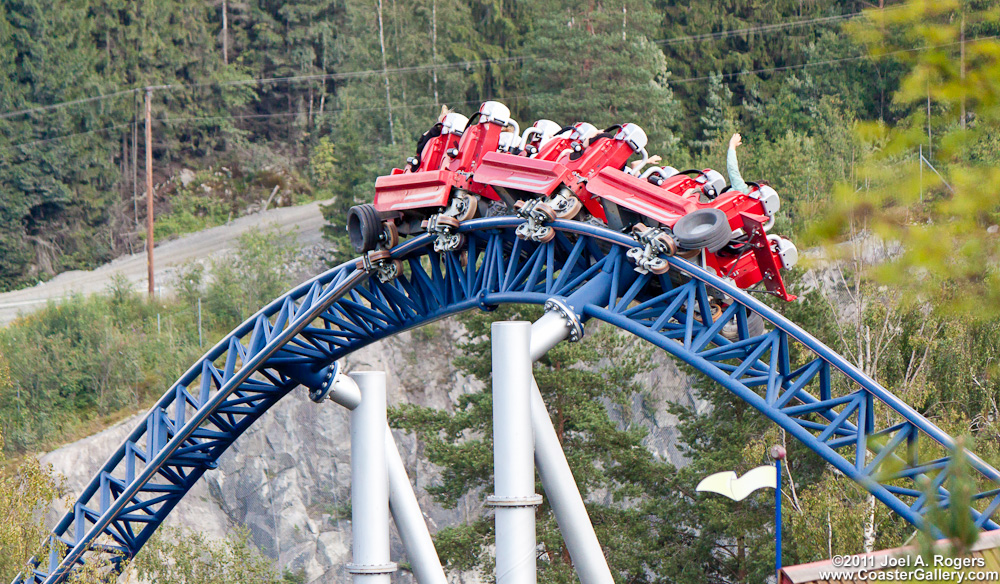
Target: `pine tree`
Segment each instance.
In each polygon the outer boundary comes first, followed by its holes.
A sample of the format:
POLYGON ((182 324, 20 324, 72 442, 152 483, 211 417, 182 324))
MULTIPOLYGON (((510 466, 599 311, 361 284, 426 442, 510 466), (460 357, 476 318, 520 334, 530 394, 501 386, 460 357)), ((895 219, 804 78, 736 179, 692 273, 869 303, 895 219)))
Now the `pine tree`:
MULTIPOLYGON (((768 447, 783 440, 769 420, 733 394, 701 377, 695 384, 695 395, 704 402, 697 408, 673 405, 669 408, 679 419, 679 448, 690 462, 671 477, 670 487, 680 493, 679 497, 665 499, 659 511, 664 520, 672 521, 680 533, 679 541, 664 558, 663 567, 671 582, 679 584, 695 584, 706 582, 754 583, 767 581, 774 569, 774 490, 763 489, 738 502, 719 495, 695 492, 695 486, 707 475, 730 470, 740 475, 756 467, 773 463, 766 455, 768 447)), ((798 482, 809 482, 800 463, 808 450, 795 444, 789 444, 788 463, 798 482)), ((785 547, 785 564, 792 565, 796 556, 785 547)), ((791 502, 786 502, 785 517, 791 515, 791 502)))
MULTIPOLYGON (((650 571, 658 574, 665 558, 664 547, 673 537, 674 527, 657 512, 663 483, 667 483, 673 467, 656 459, 643 444, 646 428, 629 422, 631 408, 643 402, 641 389, 634 383, 634 376, 644 368, 645 352, 633 347, 633 340, 606 326, 593 331, 582 343, 558 345, 535 364, 534 375, 593 522, 612 569, 622 581, 644 582, 650 571)), ((478 497, 492 488, 492 396, 488 384, 491 374, 490 324, 495 320, 516 319, 535 320, 541 313, 536 307, 502 307, 491 313, 477 313, 462 318, 470 339, 460 344, 461 355, 454 361, 462 371, 487 385, 484 390, 460 396, 451 413, 408 404, 393 410, 390 423, 395 427, 414 431, 426 446, 429 460, 442 468, 442 481, 429 489, 439 503, 454 507, 463 496, 478 497)), ((439 552, 450 569, 489 572, 493 566, 489 548, 493 535, 493 520, 483 515, 467 525, 445 528, 435 536, 439 552)), ((540 581, 575 582, 571 561, 547 502, 536 513, 538 540, 543 548, 538 564, 540 581)))
MULTIPOLYGON (((675 90, 685 115, 679 117, 686 135, 696 135, 699 131, 699 118, 711 88, 705 81, 714 73, 722 73, 726 84, 734 94, 736 104, 757 98, 766 104, 786 75, 776 68, 800 65, 810 60, 810 47, 827 29, 839 27, 839 22, 832 20, 792 27, 772 27, 774 25, 854 13, 868 7, 868 3, 858 0, 837 3, 803 2, 796 0, 779 0, 762 4, 754 0, 734 0, 723 5, 711 0, 694 0, 690 2, 668 2, 662 7, 658 40, 674 77, 693 81, 676 84, 675 90)), ((814 68, 815 75, 824 75, 834 79, 844 79, 844 69, 839 67, 814 68)), ((869 81, 877 79, 876 75, 870 75, 869 81)))
POLYGON ((705 150, 721 148, 735 130, 735 109, 732 105, 733 94, 724 83, 720 74, 714 72, 709 79, 709 86, 706 106, 700 118, 702 128, 701 133, 701 139, 692 141, 691 146, 705 150))
MULTIPOLYGON (((110 238, 93 238, 93 227, 103 224, 114 198, 114 155, 117 149, 114 142, 86 140, 89 133, 100 133, 115 120, 115 107, 121 104, 120 99, 107 109, 81 105, 0 119, 0 132, 5 137, 0 158, 0 266, 0 287, 8 286, 28 276, 40 276, 29 272, 30 265, 49 273, 61 268, 78 266, 73 256, 88 258, 82 264, 111 257, 110 238), (77 140, 61 140, 66 134, 80 134, 77 140)), ((28 0, 6 7, 0 37, 9 58, 11 90, 2 100, 14 110, 90 97, 107 88, 93 67, 99 61, 85 2, 78 0, 65 3, 53 12, 47 3, 28 0)))
POLYGON ((650 138, 647 149, 669 161, 677 151, 674 132, 680 113, 669 84, 667 64, 662 52, 646 35, 655 32, 655 14, 650 1, 628 1, 624 29, 622 6, 616 3, 600 4, 585 8, 574 2, 556 3, 537 14, 536 25, 525 45, 525 51, 530 57, 524 61, 521 78, 529 99, 531 117, 548 118, 565 125, 585 120, 601 128, 632 121, 642 127, 650 138))

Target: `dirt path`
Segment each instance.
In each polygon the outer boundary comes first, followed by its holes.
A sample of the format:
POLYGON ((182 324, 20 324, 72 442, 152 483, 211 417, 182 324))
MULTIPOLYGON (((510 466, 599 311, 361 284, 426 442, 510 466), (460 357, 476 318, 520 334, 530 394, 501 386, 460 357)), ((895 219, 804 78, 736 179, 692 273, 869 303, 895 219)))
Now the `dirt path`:
MULTIPOLYGON (((180 266, 189 261, 204 260, 224 254, 232 249, 241 235, 254 228, 263 229, 277 227, 285 231, 294 229, 299 246, 306 247, 322 242, 321 228, 325 223, 319 206, 330 201, 319 201, 299 206, 279 208, 239 218, 228 224, 183 236, 155 247, 155 275, 158 292, 165 295, 171 291, 172 280, 169 276, 180 266)), ((56 301, 77 293, 88 294, 105 291, 114 274, 124 274, 133 284, 136 290, 146 291, 147 285, 146 256, 145 252, 122 257, 90 271, 73 271, 60 274, 51 280, 26 289, 0 294, 0 326, 8 324, 20 314, 25 314, 45 305, 49 300, 56 301)))

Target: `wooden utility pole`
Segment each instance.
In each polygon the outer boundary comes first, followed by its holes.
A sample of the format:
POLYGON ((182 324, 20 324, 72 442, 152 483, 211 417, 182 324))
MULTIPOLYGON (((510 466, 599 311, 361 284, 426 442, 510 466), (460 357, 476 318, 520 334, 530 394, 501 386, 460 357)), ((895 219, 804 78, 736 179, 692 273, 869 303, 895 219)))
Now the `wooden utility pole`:
POLYGON ((432 0, 432 69, 433 87, 435 106, 438 106, 440 102, 438 90, 438 79, 436 67, 437 57, 437 29, 436 6, 436 0, 432 0))
POLYGON ((627 24, 627 7, 623 1, 622 12, 623 12, 622 31, 623 43, 627 42, 627 36, 626 32, 627 24))
POLYGON ((386 94, 389 127, 390 131, 390 139, 392 144, 395 145, 394 132, 394 125, 392 111, 390 92, 390 83, 388 78, 387 67, 386 52, 384 38, 383 11, 383 4, 382 0, 377 0, 376 4, 378 20, 380 45, 386 94))
POLYGON ((223 54, 224 64, 228 66, 228 29, 227 0, 223 0, 221 8, 222 12, 222 36, 223 54))
POLYGON ((932 136, 931 115, 931 97, 929 85, 929 81, 927 84, 927 126, 929 153, 929 157, 933 156, 932 136))
POLYGON ((962 130, 966 130, 966 120, 967 116, 966 109, 966 90, 965 85, 966 69, 965 62, 966 58, 965 43, 965 15, 964 10, 961 17, 960 34, 960 69, 961 91, 960 126, 962 130))
POLYGON ((152 88, 146 88, 145 97, 145 143, 146 165, 147 232, 147 243, 148 294, 152 299, 155 295, 154 272, 154 230, 154 201, 152 167, 152 149, 151 110, 152 88))

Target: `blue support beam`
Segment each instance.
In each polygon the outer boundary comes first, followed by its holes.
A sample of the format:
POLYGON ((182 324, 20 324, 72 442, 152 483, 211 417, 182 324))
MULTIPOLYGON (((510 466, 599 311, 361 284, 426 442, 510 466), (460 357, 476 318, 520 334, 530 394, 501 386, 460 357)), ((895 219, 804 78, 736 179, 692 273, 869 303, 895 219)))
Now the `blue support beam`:
MULTIPOLYGON (((556 239, 544 244, 518 240, 513 231, 523 221, 513 216, 466 221, 460 229, 468 239, 463 250, 441 254, 432 250, 433 236, 415 237, 392 249, 392 257, 405 263, 402 275, 384 283, 345 263, 301 285, 267 305, 214 346, 171 387, 108 460, 53 531, 48 559, 36 559, 15 582, 55 583, 64 581, 75 567, 100 555, 113 564, 135 555, 179 501, 236 439, 273 405, 300 384, 315 388, 334 361, 368 344, 437 319, 477 308, 487 310, 504 303, 542 303, 558 297, 582 319, 596 318, 634 334, 693 367, 745 401, 914 525, 921 526, 927 495, 914 483, 928 477, 939 505, 950 503, 945 489, 952 438, 819 341, 748 294, 680 258, 669 258, 671 272, 658 276, 636 274, 624 253, 635 243, 623 234, 577 222, 555 221, 556 239), (749 335, 748 317, 753 311, 769 322, 772 330, 754 338, 749 335), (712 319, 711 299, 723 293, 733 302, 717 319, 712 319), (918 444, 937 447, 936 460, 921 460, 918 444), (735 320, 737 338, 723 336, 724 325, 735 320), (792 348, 808 357, 801 363, 791 363, 792 348)), ((993 517, 1000 506, 1000 473, 970 452, 969 461, 986 488, 977 493, 971 514, 982 529, 997 529, 993 517)))

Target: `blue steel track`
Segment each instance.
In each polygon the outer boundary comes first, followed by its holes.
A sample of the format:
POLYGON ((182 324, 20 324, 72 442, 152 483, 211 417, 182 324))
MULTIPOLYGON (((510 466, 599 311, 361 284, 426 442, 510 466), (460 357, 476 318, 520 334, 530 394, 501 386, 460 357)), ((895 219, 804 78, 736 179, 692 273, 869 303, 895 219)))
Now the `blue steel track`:
MULTIPOLYGON (((818 340, 746 292, 680 258, 669 258, 671 271, 661 276, 637 275, 624 253, 636 243, 621 233, 578 222, 554 221, 557 237, 544 245, 516 239, 514 229, 524 221, 513 216, 466 221, 460 229, 468 238, 463 250, 440 254, 432 251, 433 235, 418 236, 392 249, 392 256, 404 262, 403 275, 385 284, 348 262, 310 280, 270 303, 219 342, 163 395, 92 480, 49 536, 46 556, 35 558, 15 582, 58 583, 83 564, 107 563, 114 569, 137 553, 180 500, 237 438, 275 403, 299 385, 318 388, 335 360, 378 340, 456 313, 511 303, 543 304, 550 298, 562 298, 582 320, 598 319, 629 332, 688 364, 744 400, 916 527, 933 502, 946 507, 950 453, 956 443, 950 436, 818 340), (721 291, 735 300, 717 320, 711 318, 709 290, 721 291), (748 311, 758 312, 770 325, 764 335, 749 337, 748 311), (722 327, 735 318, 740 337, 733 342, 721 335, 722 327)), ((980 529, 997 529, 993 516, 1000 505, 1000 472, 969 452, 978 483, 970 513, 980 529)))

